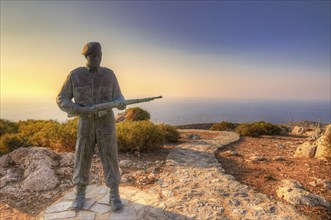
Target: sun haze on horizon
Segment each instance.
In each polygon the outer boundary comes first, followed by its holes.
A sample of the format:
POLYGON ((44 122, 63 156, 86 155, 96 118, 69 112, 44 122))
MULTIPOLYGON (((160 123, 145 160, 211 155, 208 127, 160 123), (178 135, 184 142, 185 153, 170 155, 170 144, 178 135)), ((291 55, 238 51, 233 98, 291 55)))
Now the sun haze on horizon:
POLYGON ((66 2, 61 1, 31 2, 1 1, 1 101, 50 99, 54 100, 68 73, 75 68, 85 65, 85 59, 80 53, 84 44, 91 41, 99 41, 103 49, 103 59, 101 65, 113 69, 119 81, 123 94, 127 97, 138 97, 162 95, 166 97, 201 97, 255 99, 306 99, 315 100, 319 99, 330 100, 330 1, 293 1, 289 2, 277 1, 262 2, 258 1, 181 2, 133 2, 74 1, 66 2))

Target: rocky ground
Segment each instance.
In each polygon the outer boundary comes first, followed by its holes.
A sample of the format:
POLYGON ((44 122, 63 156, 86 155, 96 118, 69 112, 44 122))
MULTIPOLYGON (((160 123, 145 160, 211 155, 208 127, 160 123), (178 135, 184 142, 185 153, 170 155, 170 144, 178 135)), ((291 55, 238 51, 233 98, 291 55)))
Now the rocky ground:
MULTIPOLYGON (((73 188, 71 181, 74 153, 59 154, 44 148, 22 148, 10 154, 0 157, 0 219, 32 219, 65 194, 69 190, 73 188), (38 179, 38 182, 34 182, 34 179, 38 179), (37 176, 38 178, 32 178, 37 176)), ((137 153, 131 154, 119 153, 120 166, 120 170, 122 174, 122 186, 129 185, 142 189, 148 187, 155 182, 154 173, 158 173, 163 172, 166 156, 173 145, 165 145, 164 148, 152 153, 137 153)), ((90 174, 90 184, 104 184, 102 166, 98 154, 94 154, 90 174)))
MULTIPOLYGON (((211 152, 217 150, 213 148, 208 154, 209 145, 221 146, 221 143, 214 144, 218 133, 189 130, 181 132, 181 142, 175 145, 167 145, 164 149, 151 153, 119 154, 120 164, 122 175, 122 186, 157 192, 158 196, 157 205, 173 212, 187 212, 187 216, 202 218, 207 212, 228 218, 235 219, 250 216, 266 216, 275 212, 280 213, 301 213, 313 219, 328 219, 330 215, 330 208, 325 207, 330 203, 330 163, 315 159, 301 159, 293 158, 294 151, 298 145, 305 141, 307 137, 284 136, 280 137, 243 138, 237 143, 218 149, 217 155, 220 165, 214 160, 211 152), (325 198, 326 205, 317 197, 313 197, 320 202, 317 206, 307 205, 296 205, 296 211, 284 205, 280 205, 274 201, 286 202, 276 194, 277 188, 291 179, 297 180, 309 194, 325 198), (179 198, 181 205, 175 204, 173 200, 179 198), (208 181, 208 193, 204 188, 208 181), (212 165, 205 168, 204 162, 212 165), (205 209, 205 213, 196 211, 205 209), (182 158, 192 158, 187 161, 182 158), (187 148, 195 148, 193 151, 187 148), (205 172, 201 173, 201 167, 205 172), (186 205, 192 203, 194 206, 186 205), (256 191, 251 191, 251 187, 256 191), (223 200, 218 201, 219 197, 223 200)), ((42 155, 35 151, 29 152, 24 149, 8 157, 3 156, 0 160, 0 219, 32 219, 71 189, 72 154, 59 155, 44 148, 42 155), (45 177, 43 184, 33 181, 36 175, 45 177), (34 164, 30 161, 40 161, 34 164)), ((103 184, 103 175, 99 157, 95 155, 91 170, 91 184, 103 184)), ((299 185, 295 181, 292 185, 299 185)))
MULTIPOLYGON (((298 146, 308 139, 304 136, 264 136, 259 138, 246 137, 242 137, 240 142, 230 145, 225 148, 221 149, 217 152, 217 158, 227 173, 235 177, 240 182, 253 187, 254 189, 280 201, 285 201, 277 196, 277 190, 282 185, 284 180, 296 180, 310 193, 324 198, 330 202, 331 200, 331 162, 312 158, 299 158, 293 157, 298 146)), ((322 220, 331 218, 331 209, 323 206, 314 206, 310 205, 296 204, 296 209, 312 219, 317 219, 322 220)))

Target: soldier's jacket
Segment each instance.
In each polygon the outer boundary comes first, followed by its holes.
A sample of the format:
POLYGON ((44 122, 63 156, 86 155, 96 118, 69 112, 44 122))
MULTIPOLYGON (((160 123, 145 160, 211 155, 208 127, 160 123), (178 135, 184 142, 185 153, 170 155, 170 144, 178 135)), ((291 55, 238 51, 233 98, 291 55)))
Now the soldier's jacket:
POLYGON ((57 97, 57 103, 62 111, 79 114, 82 106, 91 106, 95 104, 99 104, 105 102, 124 100, 124 98, 122 94, 117 80, 115 75, 112 70, 104 67, 99 67, 95 73, 89 72, 88 67, 80 67, 70 72, 61 90, 57 97), (71 100, 74 99, 74 102, 71 100))
POLYGON ((101 117, 87 116, 84 113, 83 106, 91 106, 94 104, 99 104, 105 102, 115 101, 124 99, 116 78, 112 70, 103 67, 99 67, 97 72, 92 73, 85 67, 81 67, 74 70, 70 73, 65 81, 61 90, 57 97, 57 103, 62 110, 66 112, 80 115, 78 126, 77 140, 75 150, 75 157, 73 179, 73 185, 87 186, 88 182, 88 172, 90 168, 95 146, 98 145, 101 160, 103 165, 105 182, 108 187, 118 186, 120 182, 120 176, 118 164, 118 149, 115 128, 115 121, 113 112, 111 110, 101 117))

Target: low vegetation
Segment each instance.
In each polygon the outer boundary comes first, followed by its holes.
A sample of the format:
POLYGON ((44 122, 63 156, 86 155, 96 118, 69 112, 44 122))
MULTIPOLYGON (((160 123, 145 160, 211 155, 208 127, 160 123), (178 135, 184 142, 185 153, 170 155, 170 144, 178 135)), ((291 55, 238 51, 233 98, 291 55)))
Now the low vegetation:
MULTIPOLYGON (((11 129, 1 129, 1 131, 5 131, 0 135, 0 154, 8 153, 20 147, 26 147, 35 146, 44 147, 60 152, 64 152, 73 151, 75 147, 76 136, 78 119, 75 119, 62 123, 52 120, 30 120, 15 122, 6 123, 11 127, 17 127, 13 133, 11 129)), ((0 119, 1 123, 4 124, 3 121, 8 121, 6 120, 0 119)))
MULTIPOLYGON (((74 151, 76 142, 78 121, 77 119, 69 120, 63 123, 52 120, 29 120, 16 122, 0 119, 0 155, 8 153, 20 147, 27 147, 34 146, 45 147, 60 152, 70 152, 74 151)), ((175 127, 165 124, 156 125, 149 121, 150 113, 138 107, 127 110, 126 114, 130 119, 116 124, 116 129, 118 140, 119 150, 125 152, 133 152, 137 151, 142 152, 152 151, 161 147, 166 143, 173 142, 177 142, 179 138, 179 134, 175 127)), ((224 121, 225 122, 215 123, 210 130, 223 131, 235 130, 239 135, 257 137, 263 135, 278 135, 285 131, 285 133, 287 128, 262 121, 249 123, 236 124, 224 121)))
POLYGON ((258 122, 247 123, 243 123, 239 125, 236 129, 236 132, 239 134, 244 136, 259 137, 262 135, 280 135, 284 129, 280 126, 274 125, 270 123, 262 121, 258 121, 258 122))
MULTIPOLYGON (((16 122, 0 119, 0 155, 6 154, 20 147, 29 147, 34 146, 41 147, 45 147, 58 152, 70 152, 74 151, 76 142, 78 121, 77 118, 62 123, 52 120, 29 120, 16 122)), ((128 152, 141 151, 141 152, 154 150, 161 147, 168 142, 175 142, 179 139, 179 135, 176 129, 172 126, 165 124, 156 125, 149 121, 150 116, 149 112, 137 107, 127 110, 132 120, 126 121, 116 124, 116 129, 120 151, 128 152)))
POLYGON ((132 107, 134 108, 130 108, 125 111, 124 116, 126 121, 137 121, 150 120, 150 113, 147 111, 138 107, 132 107))
POLYGON ((180 136, 178 131, 173 126, 163 123, 161 124, 159 124, 158 127, 164 135, 165 141, 166 143, 177 142, 180 136))
POLYGON ((165 140, 165 136, 159 128, 158 126, 149 121, 132 121, 130 122, 126 122, 118 123, 116 126, 117 137, 118 139, 119 151, 128 152, 136 152, 134 151, 144 152, 149 151, 160 148, 163 146, 165 140))
POLYGON ((18 131, 18 123, 12 122, 8 120, 0 119, 0 136, 5 135, 3 134, 13 133, 17 133, 18 131))
POLYGON ((232 131, 238 126, 237 124, 225 121, 224 121, 222 122, 221 122, 213 124, 211 128, 210 129, 210 130, 219 131, 232 131))

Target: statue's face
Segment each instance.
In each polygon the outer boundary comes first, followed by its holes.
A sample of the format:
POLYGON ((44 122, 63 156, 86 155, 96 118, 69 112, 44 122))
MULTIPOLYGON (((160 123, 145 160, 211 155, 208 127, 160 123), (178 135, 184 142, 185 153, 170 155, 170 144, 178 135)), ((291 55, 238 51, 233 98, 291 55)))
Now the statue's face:
POLYGON ((99 67, 101 62, 102 56, 102 54, 90 54, 86 56, 87 61, 87 65, 90 67, 95 68, 99 67))

